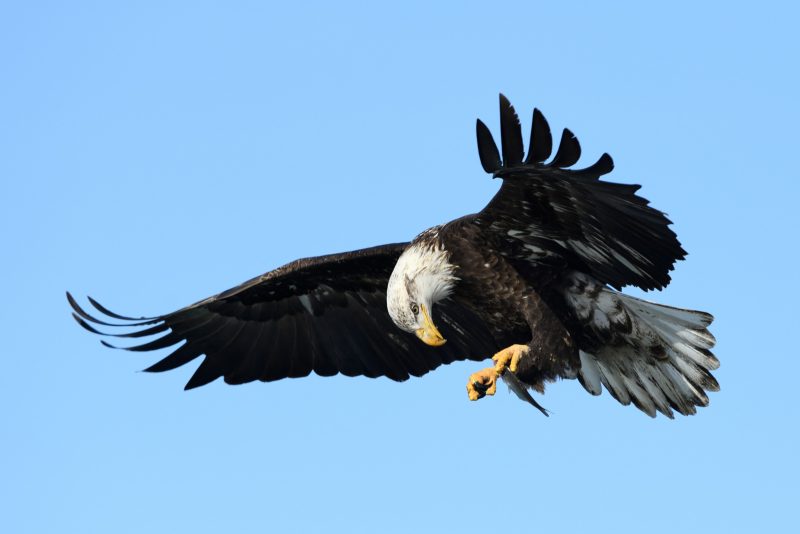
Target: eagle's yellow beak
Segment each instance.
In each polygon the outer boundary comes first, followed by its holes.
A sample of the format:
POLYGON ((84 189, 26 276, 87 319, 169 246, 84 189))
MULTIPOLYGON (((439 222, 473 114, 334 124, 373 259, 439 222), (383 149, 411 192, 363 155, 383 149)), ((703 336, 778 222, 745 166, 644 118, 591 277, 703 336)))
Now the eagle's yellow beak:
POLYGON ((428 345, 433 346, 442 346, 446 341, 433 323, 428 312, 428 311, 424 305, 420 305, 420 310, 423 316, 424 322, 424 326, 416 331, 416 334, 418 338, 428 345))

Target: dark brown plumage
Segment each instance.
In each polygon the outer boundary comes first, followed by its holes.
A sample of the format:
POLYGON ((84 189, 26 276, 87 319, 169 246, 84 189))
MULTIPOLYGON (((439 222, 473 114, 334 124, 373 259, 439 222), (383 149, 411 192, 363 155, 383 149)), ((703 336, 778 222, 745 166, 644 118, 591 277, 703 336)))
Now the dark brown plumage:
MULTIPOLYGON (((525 158, 520 124, 514 108, 500 95, 502 157, 487 126, 477 121, 478 152, 483 169, 504 181, 497 194, 481 212, 424 231, 414 241, 295 261, 205 300, 166 315, 138 319, 117 315, 90 299, 93 308, 116 323, 90 315, 67 293, 76 320, 90 332, 122 338, 161 337, 126 349, 140 352, 173 347, 173 352, 145 370, 155 372, 170 370, 205 356, 185 388, 199 387, 221 377, 230 384, 305 376, 313 372, 326 377, 337 373, 404 380, 457 360, 482 360, 508 346, 525 346, 517 361, 497 371, 519 396, 538 406, 519 383, 542 392, 546 381, 575 377, 594 395, 604 387, 623 404, 633 403, 648 414, 690 413, 709 402, 705 392, 719 389, 711 373, 719 363, 710 351, 715 341, 706 328, 712 319, 708 314, 645 302, 615 291, 627 285, 656 290, 667 285, 675 262, 686 257, 666 217, 636 193, 640 186, 600 181, 614 166, 607 153, 587 169, 572 170, 582 153, 577 138, 565 128, 554 157, 548 162, 553 146, 549 126, 540 111, 534 109, 528 154, 525 158), (93 326, 134 328, 123 334, 104 334, 93 326), (423 342, 445 346, 427 346, 408 333, 415 331, 423 342)), ((486 384, 468 383, 471 397, 493 392, 494 375, 489 371, 486 384)))

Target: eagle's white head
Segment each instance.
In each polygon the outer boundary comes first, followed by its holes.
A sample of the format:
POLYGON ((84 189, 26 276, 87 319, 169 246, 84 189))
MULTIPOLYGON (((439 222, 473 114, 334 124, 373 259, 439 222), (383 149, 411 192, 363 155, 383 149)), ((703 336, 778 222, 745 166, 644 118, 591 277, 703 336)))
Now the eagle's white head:
POLYGON ((413 243, 405 250, 398 260, 390 277, 387 290, 387 309, 394 323, 403 330, 414 333, 427 345, 440 346, 446 342, 434 324, 432 318, 432 308, 434 304, 450 295, 457 279, 454 275, 455 267, 448 260, 449 254, 439 244, 426 240, 413 243))

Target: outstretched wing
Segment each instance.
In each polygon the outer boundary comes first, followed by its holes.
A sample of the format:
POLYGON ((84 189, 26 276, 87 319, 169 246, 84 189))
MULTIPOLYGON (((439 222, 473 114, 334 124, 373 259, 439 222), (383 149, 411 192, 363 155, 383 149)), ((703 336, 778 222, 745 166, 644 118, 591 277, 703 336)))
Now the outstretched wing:
POLYGON ((397 260, 407 243, 376 247, 340 254, 297 260, 227 291, 166 315, 138 319, 122 316, 112 312, 90 298, 91 304, 105 317, 102 321, 85 312, 68 292, 67 297, 79 324, 93 333, 121 338, 137 338, 160 335, 156 340, 125 348, 132 351, 150 351, 182 344, 145 371, 158 372, 175 369, 205 354, 204 360, 186 385, 186 389, 202 386, 222 376, 227 383, 234 384, 306 376, 313 372, 324 377, 341 373, 348 376, 388 377, 399 381, 424 374, 442 364, 465 359, 483 360, 498 348, 483 323, 470 311, 451 301, 437 303, 437 318, 448 344, 441 347, 430 347, 394 326, 386 309, 386 285, 397 260), (133 327, 133 332, 109 334, 98 331, 92 324, 107 327, 133 327))
POLYGON ((504 96, 500 95, 502 159, 490 132, 483 122, 477 121, 478 148, 483 169, 504 180, 499 192, 476 217, 476 222, 507 243, 507 253, 522 261, 533 262, 566 261, 571 267, 587 272, 602 282, 618 289, 626 285, 634 285, 644 289, 661 289, 669 283, 674 263, 686 255, 670 226, 671 221, 661 212, 649 206, 647 200, 635 194, 640 186, 606 182, 598 179, 613 169, 612 158, 606 153, 592 166, 579 170, 567 169, 578 161, 581 151, 577 138, 568 129, 564 129, 556 155, 546 164, 552 150, 552 138, 548 124, 539 110, 534 109, 529 152, 524 162, 520 122, 514 109, 504 96))

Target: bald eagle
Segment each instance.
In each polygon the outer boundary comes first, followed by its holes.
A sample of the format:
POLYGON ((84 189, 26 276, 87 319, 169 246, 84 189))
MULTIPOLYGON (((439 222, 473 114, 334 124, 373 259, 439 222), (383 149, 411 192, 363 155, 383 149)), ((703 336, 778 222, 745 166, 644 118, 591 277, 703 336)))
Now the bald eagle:
POLYGON ((121 338, 160 337, 125 349, 140 352, 174 347, 173 351, 145 371, 158 372, 171 370, 205 356, 185 387, 194 389, 221 377, 230 384, 317 375, 384 376, 399 382, 457 360, 494 360, 491 366, 470 375, 466 386, 470 401, 495 393, 498 379, 503 379, 516 394, 546 414, 529 390, 543 393, 545 384, 556 379, 577 379, 590 394, 599 395, 604 388, 624 406, 631 403, 649 415, 695 414, 696 407, 708 405, 707 391, 718 391, 718 383, 710 372, 720 365, 711 350, 716 341, 707 328, 714 318, 707 313, 661 305, 620 293, 625 285, 648 290, 665 288, 675 263, 686 255, 664 214, 635 193, 641 187, 600 180, 614 168, 608 153, 586 169, 572 169, 582 153, 577 138, 565 128, 554 157, 551 131, 542 113, 534 108, 528 154, 525 158, 519 117, 507 99, 500 94, 502 156, 484 122, 477 121, 478 154, 484 170, 503 181, 499 191, 482 211, 423 231, 413 241, 294 261, 221 293, 163 316, 134 318, 116 314, 89 297, 92 307, 104 316, 101 320, 84 310, 67 292, 76 322, 92 333, 121 338), (104 328, 129 327, 122 333, 103 333, 104 328))

